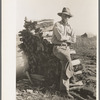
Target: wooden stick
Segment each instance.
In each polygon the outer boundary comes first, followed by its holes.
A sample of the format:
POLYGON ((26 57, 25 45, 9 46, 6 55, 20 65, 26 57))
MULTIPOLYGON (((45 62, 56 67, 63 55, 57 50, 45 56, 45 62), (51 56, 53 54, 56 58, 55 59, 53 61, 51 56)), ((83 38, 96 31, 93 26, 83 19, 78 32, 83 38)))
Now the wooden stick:
POLYGON ((63 83, 65 86, 67 91, 68 90, 69 92, 69 79, 65 80, 63 78, 63 83))
POLYGON ((44 76, 35 74, 30 74, 32 78, 33 78, 40 81, 44 81, 44 79, 45 81, 44 76))
POLYGON ((88 95, 86 96, 91 100, 96 100, 94 99, 88 95))
POLYGON ((26 73, 26 75, 28 78, 31 84, 33 84, 33 83, 30 76, 28 71, 24 72, 26 73))
POLYGON ((97 73, 95 72, 91 69, 88 68, 88 70, 94 73, 95 74, 97 73))
POLYGON ((81 74, 82 74, 82 73, 81 69, 80 71, 74 72, 74 75, 81 74))
POLYGON ((76 54, 76 51, 72 49, 70 49, 70 54, 76 54))
POLYGON ((85 79, 87 79, 91 80, 96 81, 96 77, 94 76, 90 76, 85 79))
POLYGON ((83 88, 85 86, 75 86, 77 87, 72 87, 68 89, 70 90, 75 90, 83 88))
POLYGON ((72 64, 73 66, 78 65, 81 63, 79 59, 75 59, 77 60, 72 60, 72 64))
POLYGON ((81 81, 79 81, 74 84, 69 84, 69 86, 82 86, 83 84, 83 82, 81 81))
POLYGON ((92 68, 96 68, 96 65, 93 65, 83 64, 81 65, 86 66, 92 68))
POLYGON ((77 98, 79 99, 77 100, 87 100, 85 99, 79 95, 73 92, 70 92, 70 94, 77 98))

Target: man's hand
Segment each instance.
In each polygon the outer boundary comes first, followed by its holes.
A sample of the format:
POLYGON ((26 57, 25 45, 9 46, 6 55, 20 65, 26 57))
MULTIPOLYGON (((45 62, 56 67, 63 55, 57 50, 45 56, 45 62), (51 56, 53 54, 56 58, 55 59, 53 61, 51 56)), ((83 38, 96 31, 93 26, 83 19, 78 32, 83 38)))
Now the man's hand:
POLYGON ((68 67, 69 65, 69 70, 72 71, 73 70, 73 66, 72 63, 69 63, 68 67))
POLYGON ((67 43, 64 42, 60 45, 63 46, 67 46, 67 43))

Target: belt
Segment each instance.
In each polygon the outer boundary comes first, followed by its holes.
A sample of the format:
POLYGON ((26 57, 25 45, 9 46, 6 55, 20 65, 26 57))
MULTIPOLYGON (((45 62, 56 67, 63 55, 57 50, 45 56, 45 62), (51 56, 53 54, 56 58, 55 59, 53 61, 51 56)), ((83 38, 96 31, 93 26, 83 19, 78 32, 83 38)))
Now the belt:
POLYGON ((54 44, 54 46, 65 46, 67 45, 61 44, 54 44))

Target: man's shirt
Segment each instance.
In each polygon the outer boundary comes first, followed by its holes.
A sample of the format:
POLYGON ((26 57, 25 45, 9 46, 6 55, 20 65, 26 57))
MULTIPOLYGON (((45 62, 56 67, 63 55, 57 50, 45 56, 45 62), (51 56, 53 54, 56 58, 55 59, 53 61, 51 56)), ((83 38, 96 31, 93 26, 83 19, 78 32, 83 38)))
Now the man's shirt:
POLYGON ((76 42, 76 38, 75 34, 74 34, 72 29, 71 28, 69 24, 64 25, 62 21, 60 21, 56 23, 55 24, 53 28, 53 36, 51 42, 52 40, 52 43, 56 44, 60 44, 64 42, 66 42, 67 44, 67 42, 71 43, 75 43, 76 42))

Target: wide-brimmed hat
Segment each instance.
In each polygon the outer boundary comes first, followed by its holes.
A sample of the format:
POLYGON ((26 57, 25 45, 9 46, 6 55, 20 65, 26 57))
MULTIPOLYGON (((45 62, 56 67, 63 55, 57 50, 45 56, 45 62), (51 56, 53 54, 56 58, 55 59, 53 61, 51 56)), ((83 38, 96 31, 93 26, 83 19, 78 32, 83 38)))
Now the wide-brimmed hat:
POLYGON ((70 13, 70 9, 65 7, 64 7, 62 11, 63 12, 58 13, 59 16, 62 16, 62 14, 65 14, 69 16, 70 17, 74 16, 70 13))

